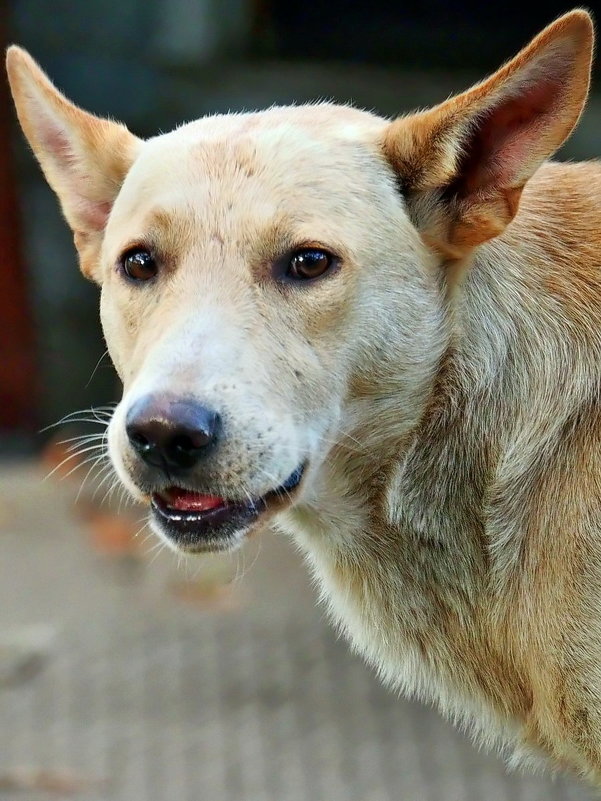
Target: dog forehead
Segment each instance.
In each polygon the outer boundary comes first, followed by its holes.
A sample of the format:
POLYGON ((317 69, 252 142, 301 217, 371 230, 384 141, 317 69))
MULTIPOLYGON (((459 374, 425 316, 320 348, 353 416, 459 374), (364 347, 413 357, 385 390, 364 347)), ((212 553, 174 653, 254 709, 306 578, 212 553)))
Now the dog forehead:
POLYGON ((109 221, 109 244, 144 232, 158 216, 165 221, 162 228, 173 228, 199 241, 219 230, 228 241, 236 242, 245 233, 271 228, 276 220, 305 221, 363 215, 366 204, 376 205, 386 182, 381 180, 387 170, 379 144, 379 134, 387 123, 374 115, 344 107, 322 105, 282 108, 251 114, 237 114, 203 118, 145 142, 121 189, 109 221))
POLYGON ((311 134, 324 140, 330 136, 358 139, 377 133, 387 121, 373 113, 347 106, 343 106, 330 103, 319 103, 296 106, 282 106, 256 112, 207 116, 181 126, 175 132, 190 134, 194 137, 201 137, 206 139, 227 137, 232 139, 249 135, 264 136, 270 132, 281 131, 287 129, 311 134))
POLYGON ((374 145, 385 122, 371 113, 322 103, 318 106, 286 107, 250 114, 233 114, 202 118, 145 142, 123 189, 137 192, 137 203, 143 194, 156 196, 157 192, 169 191, 176 185, 182 192, 193 183, 196 192, 200 184, 217 183, 220 190, 239 191, 246 179, 255 177, 274 190, 282 183, 288 188, 292 181, 315 185, 318 180, 333 180, 339 171, 341 180, 348 180, 349 172, 364 168, 366 162, 373 160, 374 145))

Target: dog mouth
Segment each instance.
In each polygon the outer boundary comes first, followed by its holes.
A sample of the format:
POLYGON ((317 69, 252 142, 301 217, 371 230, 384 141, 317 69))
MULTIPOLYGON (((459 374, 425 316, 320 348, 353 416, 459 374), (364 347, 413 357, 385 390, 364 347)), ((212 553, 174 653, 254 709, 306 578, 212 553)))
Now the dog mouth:
POLYGON ((232 500, 175 486, 151 494, 151 512, 153 520, 162 532, 179 550, 194 553, 229 550, 237 546, 255 523, 269 511, 275 511, 289 504, 297 494, 305 471, 305 464, 293 472, 284 483, 260 497, 243 500, 232 500))

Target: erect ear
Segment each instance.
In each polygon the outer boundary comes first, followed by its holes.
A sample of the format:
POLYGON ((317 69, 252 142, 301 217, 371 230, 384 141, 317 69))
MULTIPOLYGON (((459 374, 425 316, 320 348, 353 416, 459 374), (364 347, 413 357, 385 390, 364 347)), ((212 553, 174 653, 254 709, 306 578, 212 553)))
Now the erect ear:
POLYGON ((57 90, 27 52, 13 45, 7 52, 7 68, 10 84, 20 123, 50 185, 58 196, 64 215, 73 230, 83 272, 90 278, 96 278, 97 262, 104 229, 113 203, 125 177, 137 153, 140 141, 122 125, 88 114, 71 103, 57 90))
POLYGON ((383 143, 384 153, 396 172, 407 198, 411 214, 425 241, 451 260, 463 257, 474 247, 500 234, 516 214, 523 187, 537 169, 566 139, 578 121, 588 93, 593 42, 593 27, 589 13, 575 9, 552 23, 512 60, 485 81, 432 109, 396 120, 385 131, 383 143))

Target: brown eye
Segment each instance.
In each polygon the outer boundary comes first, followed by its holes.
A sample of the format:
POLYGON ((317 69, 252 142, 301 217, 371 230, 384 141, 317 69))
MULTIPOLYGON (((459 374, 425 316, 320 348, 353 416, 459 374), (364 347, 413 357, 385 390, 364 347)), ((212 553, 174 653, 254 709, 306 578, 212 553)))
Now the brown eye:
POLYGON ((126 252, 122 258, 121 263, 122 270, 126 277, 132 281, 139 282, 147 281, 157 276, 158 268, 154 258, 149 251, 141 248, 137 248, 126 252))
POLYGON ((310 280, 321 276, 331 267, 334 262, 334 257, 330 253, 319 249, 309 248, 300 250, 294 253, 290 259, 286 275, 290 278, 298 280, 310 280))

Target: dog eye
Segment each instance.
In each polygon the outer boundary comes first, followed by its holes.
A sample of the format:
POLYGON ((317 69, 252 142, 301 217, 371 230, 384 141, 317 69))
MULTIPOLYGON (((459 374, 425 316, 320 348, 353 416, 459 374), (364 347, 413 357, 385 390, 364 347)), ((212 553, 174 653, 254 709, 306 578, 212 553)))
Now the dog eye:
POLYGON ((135 248, 125 253, 121 260, 121 267, 126 277, 132 281, 139 282, 147 281, 153 278, 157 275, 158 269, 156 262, 152 255, 147 250, 140 248, 135 248))
POLYGON ((300 250, 294 253, 290 259, 286 273, 288 277, 297 280, 310 280, 321 276, 334 264, 334 257, 326 251, 313 248, 309 248, 300 250))

